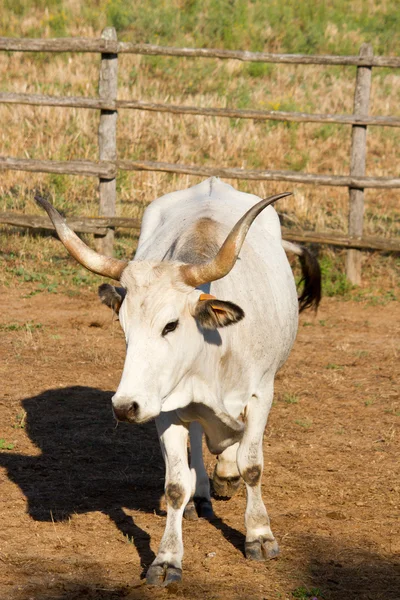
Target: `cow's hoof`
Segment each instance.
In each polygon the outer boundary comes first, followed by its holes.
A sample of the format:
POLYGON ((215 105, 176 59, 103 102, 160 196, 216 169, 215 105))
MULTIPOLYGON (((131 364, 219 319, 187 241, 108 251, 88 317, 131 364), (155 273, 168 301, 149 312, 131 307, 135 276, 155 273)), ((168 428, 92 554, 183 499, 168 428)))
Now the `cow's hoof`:
POLYGON ((146 577, 146 583, 149 585, 164 587, 174 584, 180 583, 182 579, 182 570, 167 563, 162 564, 150 566, 147 572, 146 577))
POLYGON ((277 557, 279 553, 279 547, 277 542, 274 538, 274 540, 263 539, 262 535, 260 538, 256 540, 249 542, 245 542, 245 554, 247 559, 259 561, 265 561, 273 559, 277 557))
POLYGON ((186 506, 184 510, 183 517, 187 520, 194 521, 198 520, 199 516, 194 502, 193 501, 189 501, 186 506))
POLYGON ((195 497, 193 501, 189 501, 184 510, 184 518, 188 520, 195 521, 199 518, 211 519, 214 515, 212 506, 211 501, 206 498, 199 498, 195 497))
POLYGON ((220 477, 215 468, 212 481, 213 487, 214 496, 221 498, 230 498, 234 496, 240 488, 241 482, 241 476, 229 477, 220 477))
POLYGON ((214 515, 212 506, 211 501, 206 498, 195 497, 194 502, 198 517, 206 519, 212 519, 214 515))

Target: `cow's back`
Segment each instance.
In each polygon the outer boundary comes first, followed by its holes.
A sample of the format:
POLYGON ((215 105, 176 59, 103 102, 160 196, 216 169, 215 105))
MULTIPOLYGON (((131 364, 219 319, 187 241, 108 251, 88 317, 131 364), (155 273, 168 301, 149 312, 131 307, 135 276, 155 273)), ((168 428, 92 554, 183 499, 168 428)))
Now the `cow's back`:
MULTIPOLYGON (((199 219, 206 217, 210 217, 231 229, 248 209, 261 199, 257 196, 241 192, 213 177, 191 188, 167 194, 153 201, 147 208, 143 217, 140 237, 135 258, 141 260, 162 260, 162 253, 167 252, 176 238, 183 236, 190 226, 199 219)), ((269 205, 257 218, 256 225, 269 233, 277 239, 281 238, 279 219, 273 207, 269 205)), ((252 237, 250 232, 247 241, 252 237)))
MULTIPOLYGON (((273 206, 268 206, 257 218, 249 230, 238 259, 232 271, 222 279, 200 287, 221 299, 233 301, 243 308, 247 317, 234 327, 220 330, 223 346, 242 344, 243 350, 242 361, 251 361, 274 371, 285 361, 293 344, 297 329, 298 307, 294 278, 281 243, 281 233, 279 219, 273 206)), ((151 203, 145 213, 135 260, 147 260, 156 261, 171 260, 189 262, 188 258, 196 262, 212 259, 232 228, 248 209, 261 200, 257 196, 241 192, 215 178, 211 178, 189 189, 165 195, 151 203), (199 254, 197 247, 201 229, 204 235, 209 231, 211 243, 204 241, 204 251, 199 254), (206 251, 209 246, 209 257, 206 251)))

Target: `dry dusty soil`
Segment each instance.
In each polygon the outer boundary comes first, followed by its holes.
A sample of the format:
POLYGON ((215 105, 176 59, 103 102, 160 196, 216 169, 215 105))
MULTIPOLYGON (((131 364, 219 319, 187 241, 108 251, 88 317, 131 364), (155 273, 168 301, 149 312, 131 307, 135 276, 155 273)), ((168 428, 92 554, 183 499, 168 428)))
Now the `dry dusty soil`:
MULTIPOLYGON (((191 599, 250 599, 301 598, 395 600, 400 598, 399 441, 400 406, 396 379, 399 373, 399 303, 374 306, 325 298, 317 316, 309 313, 302 317, 295 349, 277 378, 275 400, 264 442, 265 461, 262 491, 281 550, 280 558, 266 564, 246 561, 243 554, 245 494, 243 489, 230 501, 214 500, 215 519, 184 522, 184 579, 180 586, 164 589, 146 587, 143 576, 154 557, 166 522, 162 498, 164 469, 153 422, 144 426, 114 425, 109 400, 118 383, 124 356, 124 340, 109 311, 87 292, 77 297, 48 293, 29 295, 28 287, 4 288, 1 292, 1 376, 0 425, 1 465, 0 600, 99 600, 184 598, 191 599)), ((212 474, 215 459, 206 452, 207 467, 212 474)))

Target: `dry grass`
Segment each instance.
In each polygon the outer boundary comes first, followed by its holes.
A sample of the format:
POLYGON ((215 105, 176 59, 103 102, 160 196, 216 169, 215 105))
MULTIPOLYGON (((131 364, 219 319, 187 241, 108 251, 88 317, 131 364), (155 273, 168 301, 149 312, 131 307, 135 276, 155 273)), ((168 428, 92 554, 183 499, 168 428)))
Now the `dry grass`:
MULTIPOLYGON (((317 173, 348 174, 351 133, 350 127, 312 124, 293 124, 159 114, 125 110, 120 111, 118 137, 119 156, 123 158, 262 169, 286 169, 317 173)), ((120 60, 119 97, 204 106, 246 105, 252 108, 283 109, 346 113, 351 112, 355 69, 329 69, 316 66, 304 67, 282 66, 273 69, 268 77, 251 81, 245 75, 242 64, 217 62, 208 76, 210 81, 225 82, 224 92, 188 92, 176 88, 174 74, 177 64, 169 75, 161 77, 168 60, 151 69, 143 57, 122 56, 120 60), (132 82, 132 72, 138 75, 132 82)), ((0 117, 4 125, 0 137, 0 155, 60 160, 97 159, 97 143, 98 111, 2 105, 0 109, 0 117)), ((61 56, 46 64, 24 55, 5 56, 0 56, 0 69, 4 75, 11 72, 7 88, 20 92, 43 92, 51 94, 96 95, 98 59, 88 56, 74 56, 67 61, 61 56)), ((27 213, 36 212, 29 199, 35 186, 51 190, 55 201, 70 214, 97 214, 97 180, 78 177, 8 172, 2 178, 0 187, 1 209, 23 209, 28 201, 27 213)), ((344 189, 261 182, 232 182, 242 189, 263 196, 289 187, 294 190, 294 197, 283 201, 279 208, 291 215, 299 225, 318 230, 334 229, 343 232, 347 230, 348 192, 344 189)), ((195 183, 200 178, 152 173, 121 173, 118 178, 119 194, 118 214, 135 217, 137 209, 132 200, 145 204, 163 193, 195 183)), ((397 231, 399 191, 395 190, 367 190, 365 232, 370 235, 393 236, 397 231)), ((368 140, 368 175, 387 176, 398 174, 393 167, 399 158, 399 131, 387 128, 370 128, 368 140)), ((396 102, 400 95, 400 79, 394 75, 377 76, 374 80, 371 112, 375 114, 394 114, 396 102)))
MULTIPOLYGON (((326 124, 295 124, 148 113, 134 110, 120 110, 118 127, 118 150, 120 158, 153 160, 212 166, 227 166, 257 169, 283 169, 317 173, 348 174, 352 127, 326 124)), ((119 61, 119 98, 219 107, 229 106, 327 113, 352 113, 355 69, 346 67, 267 65, 261 69, 234 61, 192 60, 122 55, 119 61)), ((92 160, 98 158, 97 137, 99 112, 93 110, 0 105, 0 155, 60 160, 83 159, 92 160)), ((45 55, 17 53, 0 53, 0 70, 1 90, 8 91, 68 95, 96 96, 97 92, 99 57, 90 55, 45 55)), ((32 199, 34 189, 39 187, 49 191, 56 206, 68 215, 96 215, 98 211, 97 179, 90 178, 3 171, 0 183, 0 210, 12 210, 30 214, 39 212, 32 199)), ((289 189, 295 194, 278 205, 293 226, 324 231, 347 232, 348 192, 345 188, 320 187, 274 182, 230 181, 238 188, 262 196, 289 189)), ((121 172, 118 177, 118 199, 117 214, 123 216, 141 216, 144 206, 159 195, 195 184, 201 178, 174 174, 121 172)), ((399 190, 366 190, 365 234, 392 238, 399 233, 399 190)), ((368 135, 367 176, 397 176, 400 142, 399 129, 370 127, 368 135)), ((396 115, 400 96, 400 78, 397 71, 374 69, 370 114, 379 115, 396 115)), ((20 34, 31 35, 35 26, 44 36, 53 34, 52 12, 41 13, 39 1, 32 10, 20 20, 20 34)), ((68 34, 95 37, 99 32, 87 21, 77 21, 75 2, 66 2, 71 18, 68 34)), ((9 236, 10 229, 2 229, 8 234, 8 247, 35 254, 36 236, 18 235, 12 243, 9 236)), ((340 35, 357 47, 364 39, 354 32, 339 33, 333 24, 326 27, 324 37, 327 47, 340 35)), ((277 41, 272 50, 282 51, 277 41)), ((358 11, 358 3, 353 3, 352 10, 358 11)))

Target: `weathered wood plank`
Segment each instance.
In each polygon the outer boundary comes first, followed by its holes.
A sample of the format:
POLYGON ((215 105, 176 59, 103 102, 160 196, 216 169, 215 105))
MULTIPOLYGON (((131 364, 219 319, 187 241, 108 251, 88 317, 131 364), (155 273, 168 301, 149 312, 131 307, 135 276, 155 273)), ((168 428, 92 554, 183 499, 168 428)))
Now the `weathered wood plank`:
MULTIPOLYGON (((366 174, 367 130, 366 125, 354 125, 352 128, 352 139, 350 163, 350 176, 362 177, 366 174)), ((354 99, 354 114, 356 114, 364 116, 368 114, 372 74, 372 67, 357 67, 357 74, 354 99)), ((350 186, 349 191, 349 236, 354 237, 362 237, 363 230, 364 210, 364 189, 350 186)), ((346 260, 346 276, 353 285, 361 285, 362 254, 357 250, 352 249, 347 253, 346 260)), ((366 43, 361 46, 360 52, 360 56, 370 58, 373 56, 372 45, 366 43)))
MULTIPOLYGON (((349 248, 376 250, 390 252, 400 252, 400 241, 396 239, 366 237, 359 239, 325 232, 321 233, 313 231, 302 231, 290 229, 283 227, 282 232, 284 239, 302 243, 310 243, 349 248)), ((141 225, 141 219, 114 217, 102 218, 98 217, 72 217, 66 219, 69 226, 78 233, 92 233, 104 235, 109 227, 139 230, 141 225)), ((54 226, 47 216, 33 215, 22 215, 11 212, 2 212, 0 216, 0 223, 8 225, 37 229, 54 230, 54 226)))
POLYGON ((353 65, 358 66, 395 67, 400 68, 400 57, 394 57, 386 56, 367 58, 356 56, 323 55, 284 54, 201 48, 184 48, 166 47, 148 44, 136 44, 128 42, 119 42, 112 40, 85 38, 60 38, 46 39, 12 38, 0 37, 0 50, 31 52, 75 52, 126 53, 148 55, 234 59, 246 62, 265 62, 285 64, 353 65))
POLYGON ((290 171, 254 170, 249 170, 238 168, 218 168, 199 166, 193 166, 171 163, 148 161, 139 161, 117 160, 117 167, 122 170, 130 170, 157 171, 208 177, 215 176, 231 179, 238 179, 280 181, 285 181, 293 183, 301 183, 317 185, 364 188, 400 188, 400 177, 396 178, 376 177, 360 177, 311 174, 305 174, 300 172, 290 171))
MULTIPOLYGON (((1 223, 13 226, 24 227, 35 229, 55 230, 55 229, 51 221, 47 216, 31 215, 20 215, 9 212, 2 212, 0 215, 0 223, 1 223)), ((92 219, 83 218, 72 218, 67 219, 68 226, 75 231, 81 233, 91 233, 101 235, 105 235, 107 231, 106 227, 103 226, 104 224, 92 219)))
POLYGON ((51 38, 47 39, 31 38, 14 38, 0 37, 0 50, 30 52, 90 52, 88 53, 118 52, 118 43, 113 40, 86 38, 51 38))
POLYGON ((225 108, 219 108, 171 105, 160 103, 155 103, 131 100, 124 100, 122 101, 117 101, 117 107, 123 109, 134 109, 166 113, 211 116, 219 117, 240 118, 258 120, 270 120, 302 122, 348 124, 350 125, 355 124, 385 126, 400 127, 400 118, 387 116, 365 117, 354 115, 314 114, 294 112, 278 111, 269 111, 225 108))
POLYGON ((157 171, 208 177, 215 176, 233 179, 283 181, 316 185, 362 188, 378 188, 383 189, 400 188, 400 177, 395 178, 385 177, 361 177, 309 174, 292 171, 248 170, 239 168, 218 168, 186 165, 162 162, 117 160, 115 164, 104 161, 95 162, 87 161, 56 161, 25 159, 6 157, 0 157, 0 170, 16 170, 32 172, 58 173, 63 174, 101 177, 111 179, 116 176, 117 168, 129 171, 157 171))
POLYGON ((260 52, 197 48, 185 48, 165 47, 148 44, 136 44, 128 42, 120 42, 118 49, 119 53, 131 53, 145 55, 156 55, 190 57, 217 58, 224 59, 234 59, 246 62, 263 62, 285 64, 307 64, 355 66, 363 65, 368 66, 391 67, 400 67, 400 57, 388 57, 384 56, 380 57, 366 58, 358 56, 322 55, 288 54, 279 54, 260 52))
POLYGON ((108 110, 125 109, 132 109, 166 113, 250 119, 257 120, 272 120, 294 122, 334 123, 348 125, 358 124, 364 125, 400 127, 400 118, 388 116, 370 116, 323 114, 315 114, 280 111, 269 111, 238 109, 171 105, 163 103, 156 103, 131 100, 118 100, 114 101, 101 98, 75 97, 57 97, 45 95, 8 93, 0 93, 0 103, 58 107, 65 107, 108 110))
MULTIPOLYGON (((82 233, 93 233, 101 235, 105 235, 108 227, 118 228, 117 227, 133 229, 140 229, 141 223, 141 219, 116 217, 67 217, 66 220, 68 224, 74 231, 82 233)), ((25 227, 37 229, 49 229, 54 230, 53 224, 47 215, 24 215, 8 211, 0 213, 0 223, 9 225, 25 227)))
MULTIPOLYGON (((104 218, 100 217, 66 217, 67 223, 72 230, 79 233, 90 233, 98 235, 105 235, 110 227, 115 228, 119 227, 133 229, 137 230, 141 228, 141 219, 113 217, 104 218)), ((12 212, 0 212, 0 223, 15 226, 35 229, 56 230, 48 216, 34 215, 23 215, 12 212)))
MULTIPOLYGON (((92 233, 95 228, 105 233, 107 227, 118 228, 116 227, 138 229, 141 225, 141 219, 122 217, 67 217, 66 220, 70 227, 76 231, 81 231, 76 227, 83 227, 90 228, 92 233)), ((8 211, 0 213, 0 221, 7 224, 26 226, 45 228, 49 225, 54 229, 51 221, 48 216, 20 214, 8 211)))
POLYGON ((392 252, 400 252, 400 241, 397 239, 390 239, 370 237, 357 238, 353 238, 342 235, 338 235, 333 233, 320 233, 312 231, 302 231, 294 230, 282 227, 282 235, 284 239, 291 241, 302 243, 311 243, 319 245, 329 245, 337 247, 367 250, 374 250, 392 252))
POLYGON ((99 162, 79 160, 71 161, 61 161, 45 160, 25 159, 10 157, 4 157, 0 156, 0 170, 14 170, 32 172, 54 173, 76 175, 102 177, 107 179, 111 179, 116 176, 116 166, 112 163, 104 161, 99 162))
MULTIPOLYGON (((103 161, 115 161, 117 157, 117 110, 101 110, 98 135, 99 151, 99 158, 103 161)), ((118 55, 115 53, 103 53, 102 55, 99 79, 99 94, 100 98, 106 101, 115 103, 118 91, 118 55)), ((116 204, 116 178, 106 179, 100 177, 99 190, 99 215, 111 217, 115 216, 116 204)), ((110 228, 105 235, 97 240, 97 247, 98 251, 108 256, 113 256, 114 235, 114 231, 110 228)), ((107 26, 102 33, 102 39, 113 41, 117 41, 116 29, 107 26)))
POLYGON ((58 107, 79 108, 96 109, 115 110, 117 107, 115 101, 109 101, 100 98, 55 96, 35 94, 28 94, 8 93, 0 93, 0 103, 28 105, 41 106, 58 107))

